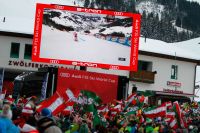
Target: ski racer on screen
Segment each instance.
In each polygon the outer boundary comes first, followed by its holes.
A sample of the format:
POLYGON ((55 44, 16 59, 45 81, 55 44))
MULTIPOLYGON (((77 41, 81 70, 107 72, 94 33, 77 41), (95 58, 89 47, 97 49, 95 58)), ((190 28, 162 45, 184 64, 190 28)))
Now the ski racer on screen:
POLYGON ((74 41, 78 41, 78 36, 77 32, 74 32, 74 41))

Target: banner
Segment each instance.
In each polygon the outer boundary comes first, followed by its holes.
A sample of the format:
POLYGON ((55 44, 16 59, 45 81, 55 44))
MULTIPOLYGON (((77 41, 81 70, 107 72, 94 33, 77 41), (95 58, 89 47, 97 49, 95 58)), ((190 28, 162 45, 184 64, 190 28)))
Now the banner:
POLYGON ((4 69, 2 68, 0 68, 0 92, 2 92, 3 85, 4 73, 4 69))
POLYGON ((83 71, 74 70, 62 69, 58 69, 57 89, 58 92, 62 93, 66 88, 70 88, 76 90, 88 90, 94 92, 102 99, 103 103, 111 102, 112 100, 117 98, 117 92, 118 80, 118 76, 105 74, 96 73, 83 71))
POLYGON ((41 96, 41 101, 45 99, 46 99, 46 94, 47 86, 49 74, 48 72, 47 74, 45 74, 42 85, 41 96))

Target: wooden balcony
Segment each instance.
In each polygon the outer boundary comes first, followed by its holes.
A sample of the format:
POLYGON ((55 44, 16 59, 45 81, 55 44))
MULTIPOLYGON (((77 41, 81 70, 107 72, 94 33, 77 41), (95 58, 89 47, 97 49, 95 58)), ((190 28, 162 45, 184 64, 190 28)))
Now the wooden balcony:
POLYGON ((141 82, 146 83, 150 83, 150 84, 154 83, 154 80, 156 72, 144 71, 138 71, 136 72, 130 72, 130 77, 129 77, 131 81, 141 82))

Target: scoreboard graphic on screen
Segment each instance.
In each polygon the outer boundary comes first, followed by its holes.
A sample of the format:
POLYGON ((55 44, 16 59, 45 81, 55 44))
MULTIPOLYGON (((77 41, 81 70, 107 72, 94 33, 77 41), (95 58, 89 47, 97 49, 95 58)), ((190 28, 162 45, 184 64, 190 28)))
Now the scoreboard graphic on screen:
POLYGON ((65 64, 70 65, 103 68, 109 69, 124 70, 137 71, 138 51, 139 40, 140 34, 140 15, 131 13, 123 12, 118 12, 107 10, 103 10, 93 9, 78 7, 66 6, 47 4, 37 4, 36 10, 35 21, 33 44, 32 53, 32 61, 49 63, 56 64, 65 64))

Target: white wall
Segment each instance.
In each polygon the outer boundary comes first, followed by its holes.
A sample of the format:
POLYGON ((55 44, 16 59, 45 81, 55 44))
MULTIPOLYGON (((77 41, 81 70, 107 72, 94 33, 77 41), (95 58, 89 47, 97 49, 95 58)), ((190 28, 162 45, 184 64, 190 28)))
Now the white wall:
POLYGON ((163 88, 168 89, 175 90, 175 87, 167 86, 167 81, 178 82, 182 83, 181 84, 181 87, 176 89, 184 92, 182 93, 186 93, 193 94, 194 83, 195 77, 195 68, 196 64, 194 63, 185 62, 181 61, 166 59, 154 57, 149 56, 139 55, 139 60, 150 61, 154 62, 153 63, 152 71, 157 71, 157 74, 155 74, 155 83, 152 84, 137 82, 130 81, 129 84, 129 93, 131 92, 131 88, 133 84, 137 84, 136 85, 138 88, 138 90, 143 90, 141 91, 148 90, 163 91, 163 88), (178 78, 177 80, 171 79, 171 65, 175 65, 174 64, 178 65, 178 78))
POLYGON ((129 71, 123 70, 111 70, 107 69, 95 68, 89 67, 88 66, 87 71, 101 73, 107 74, 111 74, 116 75, 129 77, 129 71))
MULTIPOLYGON (((0 67, 6 68, 7 69, 24 70, 35 71, 40 67, 46 66, 51 64, 45 63, 40 63, 34 62, 34 63, 27 59, 24 59, 24 56, 25 44, 32 44, 32 39, 28 38, 11 37, 5 36, 0 36, 0 67), (20 49, 19 58, 10 58, 11 43, 13 42, 18 43, 20 43, 20 49), (16 65, 17 64, 19 65, 16 65)), ((55 66, 60 66, 69 68, 73 68, 73 66, 63 65, 52 65, 55 66)))
MULTIPOLYGON (((152 84, 137 82, 130 81, 129 84, 129 94, 131 91, 132 85, 135 84, 138 88, 138 90, 148 90, 163 91, 163 88, 167 89, 171 89, 173 90, 176 88, 168 86, 167 85, 167 81, 172 81, 179 82, 183 85, 181 87, 177 89, 182 91, 185 93, 193 94, 194 83, 195 71, 195 63, 184 62, 182 61, 178 61, 166 59, 154 57, 149 56, 139 55, 139 60, 149 61, 153 62, 152 71, 157 71, 157 73, 155 76, 155 82, 156 83, 152 84), (171 77, 171 65, 175 64, 179 65, 178 66, 178 78, 177 80, 173 80, 169 77, 171 77)), ((12 69, 30 70, 34 71, 38 69, 36 67, 32 68, 32 66, 28 66, 28 67, 18 65, 18 66, 14 65, 13 62, 12 63, 12 65, 9 65, 9 61, 22 61, 28 65, 28 63, 33 63, 29 60, 25 60, 24 57, 24 50, 25 44, 32 44, 32 39, 25 38, 13 37, 0 36, 0 67, 2 67, 12 69), (11 42, 15 42, 20 43, 20 54, 19 59, 10 58, 10 54, 11 42)), ((129 77, 129 71, 115 70, 109 70, 97 68, 89 68, 88 66, 87 71, 95 72, 125 76, 129 77)), ((67 67, 69 68, 73 68, 73 66, 63 65, 58 65, 61 66, 67 67)), ((37 64, 41 64, 41 63, 37 63, 37 64)), ((46 63, 42 63, 44 65, 46 63)))

